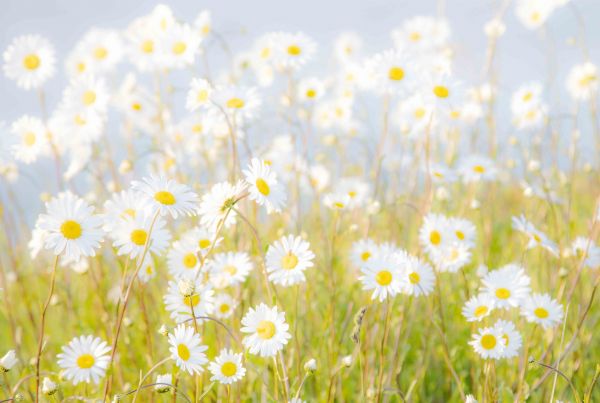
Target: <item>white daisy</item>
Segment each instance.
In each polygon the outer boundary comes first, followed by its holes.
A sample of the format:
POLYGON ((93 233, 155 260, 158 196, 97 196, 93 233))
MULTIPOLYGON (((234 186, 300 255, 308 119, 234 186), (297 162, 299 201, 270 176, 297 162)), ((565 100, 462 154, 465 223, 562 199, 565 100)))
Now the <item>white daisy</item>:
POLYGON ((221 319, 225 319, 231 316, 233 312, 237 305, 237 301, 232 297, 228 294, 224 293, 220 293, 215 295, 214 300, 214 313, 217 318, 221 319))
POLYGON ((555 242, 549 239, 544 233, 540 231, 522 215, 518 217, 512 216, 512 227, 528 236, 529 240, 527 247, 529 249, 539 246, 545 249, 555 256, 558 256, 558 247, 555 242))
POLYGON ((435 275, 431 266, 427 263, 413 256, 405 256, 402 260, 404 282, 403 289, 406 294, 418 296, 430 294, 435 285, 435 275))
POLYGON ((202 107, 206 107, 210 106, 210 102, 212 89, 210 84, 206 79, 193 78, 190 84, 190 88, 187 94, 186 103, 186 109, 192 112, 202 107))
POLYGON ((173 379, 172 374, 157 374, 154 389, 156 391, 159 393, 166 393, 170 391, 173 386, 173 379))
POLYGON ((358 278, 363 284, 363 290, 374 290, 372 296, 373 300, 377 299, 381 302, 388 297, 393 297, 403 290, 405 280, 402 275, 403 269, 399 256, 393 254, 377 255, 370 259, 361 270, 363 275, 358 278))
POLYGON ((449 243, 449 242, 454 236, 450 231, 447 218, 442 215, 429 213, 425 217, 422 225, 419 231, 419 239, 422 247, 429 253, 436 250, 449 243))
POLYGON ((67 345, 62 347, 62 353, 57 355, 58 360, 58 364, 63 370, 63 376, 75 385, 82 382, 98 384, 100 379, 105 375, 107 367, 110 361, 110 357, 107 353, 111 350, 110 346, 99 338, 88 335, 73 338, 67 345))
POLYGON ((207 228, 216 229, 220 222, 226 228, 235 223, 236 212, 231 209, 245 190, 245 184, 239 181, 236 185, 232 185, 228 182, 221 182, 212 186, 209 192, 203 195, 199 210, 201 217, 201 224, 207 228))
POLYGON ((141 197, 140 194, 132 190, 125 190, 120 192, 112 194, 111 198, 104 203, 104 211, 103 218, 105 231, 110 233, 113 229, 117 228, 121 220, 131 220, 140 215, 145 214, 145 211, 149 210, 149 204, 144 197, 141 197))
POLYGON ((39 88, 55 73, 55 49, 47 39, 37 35, 27 35, 15 38, 4 52, 3 56, 4 62, 3 69, 6 76, 16 82, 18 86, 26 90, 39 88))
POLYGON ((285 286, 289 286, 306 281, 304 271, 308 268, 313 266, 314 253, 310 249, 310 244, 299 236, 287 235, 272 244, 268 248, 265 259, 266 269, 269 274, 269 278, 273 283, 285 286))
POLYGON ((44 238, 46 249, 51 249, 55 255, 63 254, 67 258, 78 261, 81 256, 95 256, 95 250, 99 248, 103 235, 100 216, 93 214, 94 208, 78 197, 69 192, 62 192, 46 203, 47 214, 40 215, 36 227, 47 232, 44 238))
POLYGON ((182 240, 189 242, 196 245, 200 254, 205 257, 211 249, 213 249, 219 245, 223 239, 222 237, 217 237, 214 231, 206 228, 202 226, 198 226, 193 229, 188 231, 182 235, 182 240))
POLYGON ((302 32, 293 33, 279 32, 272 35, 273 55, 271 59, 274 64, 281 68, 297 68, 305 64, 312 57, 316 50, 317 45, 312 39, 302 32))
POLYGON ((504 344, 504 351, 502 355, 503 358, 511 358, 515 357, 519 355, 519 351, 522 345, 522 337, 516 329, 514 323, 509 321, 503 320, 498 320, 493 326, 499 331, 502 336, 502 341, 504 344))
POLYGON ((359 268, 363 267, 377 252, 377 244, 371 239, 367 238, 354 242, 351 249, 351 256, 350 256, 352 264, 356 267, 359 268))
POLYGON ((417 75, 413 62, 402 53, 393 50, 389 50, 382 53, 377 54, 367 61, 366 70, 376 89, 384 93, 403 95, 407 94, 416 87, 417 75))
POLYGON ((165 228, 166 222, 160 217, 156 217, 152 212, 147 210, 137 215, 131 219, 124 220, 120 220, 118 225, 111 234, 114 240, 113 245, 118 251, 118 255, 128 255, 133 259, 142 255, 146 247, 149 252, 160 254, 166 248, 171 237, 169 231, 165 228))
POLYGON ((489 158, 476 155, 471 155, 461 161, 458 170, 464 182, 467 183, 483 181, 492 181, 496 179, 497 174, 497 170, 493 162, 489 158))
POLYGON ((244 346, 249 349, 250 354, 257 354, 262 357, 273 357, 287 344, 291 336, 288 332, 289 326, 285 321, 285 312, 278 312, 277 306, 270 308, 262 302, 254 308, 250 308, 242 320, 242 325, 241 332, 249 334, 243 340, 244 346))
POLYGON ((278 182, 276 173, 271 170, 270 166, 263 161, 253 157, 247 169, 243 171, 248 188, 250 199, 255 201, 260 205, 265 205, 268 214, 275 212, 280 212, 286 201, 286 195, 282 185, 278 182))
POLYGON ((597 66, 590 62, 585 62, 585 63, 573 66, 567 77, 567 81, 566 86, 572 98, 576 100, 588 100, 593 98, 597 94, 600 87, 600 75, 597 66))
POLYGON ((499 269, 488 272, 482 279, 483 286, 481 291, 493 299, 495 303, 495 307, 506 309, 519 306, 529 295, 530 289, 530 278, 526 275, 524 270, 521 266, 514 264, 509 264, 499 269))
POLYGON ((472 339, 469 343, 480 356, 485 359, 499 359, 503 357, 505 346, 502 333, 500 329, 492 327, 478 329, 478 333, 472 335, 472 339))
POLYGON ((487 294, 481 293, 470 298, 465 304, 462 309, 462 314, 468 322, 481 321, 486 317, 490 315, 494 308, 494 299, 487 294))
POLYGON ((255 87, 227 86, 224 87, 218 87, 213 90, 211 94, 211 101, 214 109, 224 114, 233 120, 232 124, 240 119, 249 119, 254 117, 261 104, 261 100, 255 87))
POLYGON ((242 353, 235 353, 231 350, 223 349, 215 359, 209 365, 209 369, 212 375, 211 381, 217 381, 222 384, 229 385, 241 380, 245 376, 246 370, 242 363, 242 353))
POLYGON ((9 350, 5 355, 0 358, 0 373, 2 373, 10 371, 18 362, 18 360, 16 356, 15 350, 9 350))
POLYGON ((26 115, 21 117, 12 124, 11 130, 12 134, 16 137, 12 145, 11 150, 16 160, 21 161, 27 164, 34 162, 38 157, 48 151, 48 139, 46 127, 40 119, 26 115))
POLYGON ((167 255, 167 266, 170 274, 177 279, 182 278, 191 279, 195 278, 197 272, 200 268, 200 260, 198 256, 199 249, 198 245, 187 240, 182 239, 173 243, 173 244, 167 255))
POLYGON ((201 344, 201 339, 199 335, 194 332, 194 328, 181 324, 175 328, 173 332, 169 334, 168 338, 170 346, 169 350, 173 359, 175 360, 176 364, 181 370, 186 371, 191 375, 198 374, 203 372, 203 367, 208 361, 205 352, 209 347, 201 344))
POLYGON ((244 252, 227 252, 215 254, 209 264, 210 278, 212 284, 217 288, 221 289, 231 285, 240 284, 244 282, 252 269, 253 265, 248 254, 244 252))
POLYGON ((175 219, 180 215, 186 215, 191 216, 197 213, 198 196, 187 186, 170 179, 164 177, 150 176, 138 181, 132 182, 132 189, 145 195, 153 206, 155 208, 159 209, 160 215, 164 215, 168 213, 175 219))
POLYGON ((582 259, 584 267, 588 267, 592 269, 596 269, 600 267, 600 247, 596 246, 593 240, 588 238, 579 236, 571 243, 571 248, 575 255, 577 259, 582 259))
POLYGON ((522 303, 521 313, 529 323, 530 322, 542 325, 546 329, 553 327, 561 323, 563 316, 563 306, 553 299, 547 294, 533 294, 522 303))

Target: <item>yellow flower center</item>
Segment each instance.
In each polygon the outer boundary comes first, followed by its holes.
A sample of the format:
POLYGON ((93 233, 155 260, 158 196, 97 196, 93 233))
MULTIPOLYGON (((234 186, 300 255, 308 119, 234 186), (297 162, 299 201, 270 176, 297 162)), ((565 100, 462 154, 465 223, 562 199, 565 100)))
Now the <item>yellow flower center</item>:
POLYGON ((281 261, 281 265, 284 269, 288 270, 292 270, 293 269, 297 266, 298 262, 298 260, 297 256, 290 252, 287 252, 289 253, 282 257, 281 261))
POLYGON ((368 252, 363 252, 360 257, 362 261, 366 261, 371 257, 371 253, 367 251, 368 252))
POLYGON ((449 95, 449 90, 447 87, 440 85, 438 85, 433 88, 433 93, 439 98, 447 98, 449 95))
POLYGON ((549 315, 549 313, 545 308, 539 307, 534 310, 534 314, 539 318, 544 319, 548 317, 549 315))
POLYGON ((289 55, 296 56, 300 55, 302 52, 301 48, 299 46, 295 45, 289 45, 287 49, 289 55))
POLYGON ((409 35, 409 39, 414 42, 415 42, 419 41, 422 37, 422 35, 418 32, 411 32, 409 35))
POLYGON ((426 112, 425 108, 421 107, 418 107, 414 112, 414 114, 415 118, 420 119, 424 117, 426 113, 426 112))
POLYGON ((530 92, 528 92, 524 94, 522 98, 523 101, 526 102, 530 101, 533 97, 533 94, 530 92))
POLYGON ((211 245, 211 241, 208 239, 202 239, 200 240, 199 240, 198 244, 201 249, 205 249, 209 247, 211 245))
POLYGON ((61 225, 60 230, 64 237, 68 239, 75 239, 79 238, 82 234, 82 230, 81 226, 78 222, 71 220, 67 220, 61 225))
POLYGON ((224 271, 233 276, 237 273, 237 269, 235 266, 231 265, 228 265, 224 267, 224 271))
POLYGON ((473 171, 477 173, 482 174, 485 172, 485 167, 484 167, 481 165, 476 165, 473 167, 473 171))
POLYGON ((458 229, 455 233, 457 238, 461 240, 464 240, 465 238, 465 236, 463 232, 459 230, 458 229))
POLYGON ((178 355, 183 361, 187 361, 190 358, 191 354, 188 348, 185 344, 179 344, 177 347, 177 351, 178 355))
POLYGON ((184 304, 190 307, 190 308, 193 307, 197 306, 200 301, 200 297, 198 294, 194 294, 194 295, 184 297, 184 304))
POLYGON ((230 377, 236 374, 237 370, 237 367, 235 363, 231 362, 227 362, 222 365, 221 370, 222 374, 227 377, 230 377))
POLYGON ((400 81, 404 78, 405 72, 403 71, 405 70, 400 67, 393 67, 389 69, 388 75, 389 79, 395 81, 400 81))
POLYGON ((230 309, 230 308, 229 304, 225 303, 224 303, 220 305, 219 310, 221 313, 225 313, 229 311, 230 309))
POLYGON ((125 209, 122 214, 124 216, 128 216, 134 218, 135 218, 136 214, 136 213, 135 209, 131 208, 127 208, 129 209, 125 209))
POLYGON ((495 293, 496 297, 500 299, 507 299, 511 296, 511 292, 508 289, 504 288, 498 288, 495 293))
POLYGON ((534 239, 537 243, 541 243, 542 239, 541 238, 538 234, 534 234, 532 235, 534 239))
POLYGON ((91 90, 88 90, 84 92, 82 99, 83 103, 87 106, 89 106, 93 104, 96 100, 96 94, 95 92, 91 90))
POLYGON ((276 332, 276 328, 274 323, 270 321, 266 320, 262 320, 258 325, 256 329, 256 332, 261 339, 265 340, 270 339, 274 336, 276 332))
POLYGON ((339 209, 343 209, 345 205, 344 204, 343 202, 335 202, 334 201, 333 206, 339 209))
POLYGON ((226 106, 229 108, 235 109, 239 109, 243 108, 245 104, 243 100, 239 98, 235 97, 233 97, 226 102, 226 106))
POLYGON ((83 354, 78 357, 76 362, 77 362, 78 367, 82 369, 87 369, 91 368, 94 364, 95 363, 95 359, 93 355, 89 354, 83 354))
POLYGON ((198 92, 197 97, 197 101, 201 103, 203 103, 207 101, 208 99, 208 94, 209 96, 208 90, 204 89, 203 89, 199 91, 198 92))
POLYGON ((430 242, 434 245, 439 245, 441 242, 441 234, 436 230, 430 232, 430 242))
POLYGON ((142 109, 142 105, 140 103, 136 102, 131 105, 132 109, 136 111, 140 111, 142 109))
POLYGON ((136 229, 131 232, 130 238, 132 242, 136 245, 140 246, 144 246, 146 244, 147 238, 147 233, 145 230, 141 229, 136 229))
POLYGON ((154 195, 154 199, 158 202, 164 205, 172 205, 176 203, 176 199, 174 195, 170 192, 166 191, 159 191, 154 195))
POLYGON ((411 284, 418 284, 420 281, 420 276, 418 273, 414 272, 411 272, 408 277, 411 284))
POLYGON ((185 255, 183 259, 183 264, 186 268, 191 269, 195 267, 197 263, 197 258, 195 254, 193 253, 189 253, 185 255))
POLYGON ((386 286, 390 284, 392 280, 392 275, 390 271, 386 270, 382 270, 377 273, 375 279, 378 284, 382 286, 386 286))
POLYGON ((488 307, 483 305, 478 307, 474 310, 474 313, 475 317, 480 317, 484 315, 488 312, 488 307))
POLYGON ((102 60, 106 58, 108 54, 108 52, 106 48, 102 47, 99 47, 95 49, 94 53, 94 57, 99 60, 102 60))
POLYGON ((487 334, 481 337, 481 346, 485 349, 490 350, 494 348, 497 342, 496 337, 490 334, 487 334))
POLYGON ((35 70, 40 66, 41 62, 40 58, 37 55, 33 54, 29 54, 28 56, 27 54, 23 60, 23 63, 24 67, 28 70, 35 70))
POLYGON ((174 44, 172 48, 172 52, 176 55, 180 55, 184 53, 185 52, 187 47, 185 43, 180 41, 174 44))
POLYGON ((153 53, 154 49, 154 42, 151 40, 147 40, 143 42, 141 46, 141 49, 143 52, 148 54, 153 53))
POLYGON ((31 132, 27 132, 23 137, 23 141, 26 146, 32 146, 34 145, 36 141, 36 137, 35 133, 31 132))
POLYGON ((83 73, 86 69, 86 67, 85 63, 81 62, 79 62, 76 67, 76 68, 79 73, 83 73))
POLYGON ((317 94, 315 90, 313 89, 308 89, 306 92, 306 97, 309 98, 314 98, 317 94))
POLYGON ((264 179, 260 178, 259 177, 256 181, 256 186, 258 190, 262 195, 267 196, 270 194, 270 188, 268 184, 264 179))

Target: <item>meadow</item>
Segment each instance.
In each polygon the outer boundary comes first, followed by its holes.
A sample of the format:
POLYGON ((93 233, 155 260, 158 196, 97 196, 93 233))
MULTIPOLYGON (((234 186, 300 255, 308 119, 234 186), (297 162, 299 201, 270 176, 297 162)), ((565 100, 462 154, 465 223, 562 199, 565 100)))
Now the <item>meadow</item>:
POLYGON ((249 402, 600 402, 600 360, 598 287, 600 283, 600 126, 598 114, 599 73, 583 30, 568 43, 581 51, 580 60, 565 60, 569 74, 554 79, 566 94, 557 105, 543 81, 524 77, 519 88, 501 87, 496 55, 510 12, 534 35, 544 32, 556 13, 577 13, 576 0, 519 0, 501 5, 481 31, 488 43, 481 59, 482 79, 457 76, 452 69, 457 48, 449 21, 443 15, 405 16, 376 53, 369 50, 358 32, 341 32, 332 44, 317 43, 308 32, 267 32, 252 39, 251 47, 236 49, 219 29, 219 16, 198 9, 198 16, 180 16, 161 4, 122 27, 108 27, 111 21, 99 21, 65 54, 57 54, 51 39, 33 33, 15 38, 3 52, 3 81, 31 95, 31 110, 23 116, 2 116, 0 127, 0 401, 249 402), (50 80, 64 80, 64 91, 53 94, 44 88, 50 80))

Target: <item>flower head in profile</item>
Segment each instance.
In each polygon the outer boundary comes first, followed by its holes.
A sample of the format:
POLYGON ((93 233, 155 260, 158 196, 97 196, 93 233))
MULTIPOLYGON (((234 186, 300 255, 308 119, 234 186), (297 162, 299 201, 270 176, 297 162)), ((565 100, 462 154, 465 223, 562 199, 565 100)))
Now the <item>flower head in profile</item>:
MULTIPOLYGON (((183 323, 191 320, 195 317, 202 317, 211 314, 214 308, 213 301, 214 292, 210 284, 202 284, 199 280, 190 279, 186 280, 181 280, 179 284, 174 281, 168 281, 168 293, 163 297, 167 311, 169 311, 171 318, 178 323, 183 323), (181 286, 190 288, 184 292, 181 286)), ((204 322, 201 318, 196 322, 204 322)))
POLYGON ((107 354, 111 349, 106 342, 97 337, 88 335, 73 338, 67 345, 62 347, 62 353, 58 354, 58 364, 64 371, 64 377, 76 385, 82 382, 98 384, 100 380, 105 374, 111 357, 107 354))
POLYGON ((52 44, 45 38, 38 35, 27 35, 15 38, 5 51, 3 55, 4 64, 3 69, 6 76, 16 82, 18 86, 26 90, 39 88, 55 73, 55 50, 52 44))
POLYGON ((180 215, 186 215, 191 216, 197 214, 198 204, 198 196, 187 186, 179 183, 174 180, 163 177, 150 176, 139 181, 132 182, 132 189, 139 192, 145 196, 153 207, 158 210, 161 216, 168 214, 175 219, 180 215))
POLYGON ((545 249, 553 255, 558 257, 558 248, 555 242, 549 239, 548 236, 539 230, 530 222, 526 219, 524 215, 517 217, 512 216, 512 224, 513 228, 525 234, 530 239, 526 247, 529 249, 539 246, 545 249))
POLYGON ((200 373, 204 370, 203 366, 208 362, 205 352, 209 347, 201 344, 201 337, 195 332, 193 328, 180 323, 168 337, 170 353, 176 364, 180 369, 187 372, 191 375, 200 373))
POLYGON ((67 258, 76 261, 82 256, 94 256, 102 241, 103 233, 101 228, 102 220, 100 216, 94 214, 94 208, 81 199, 70 192, 62 192, 45 204, 47 213, 40 216, 36 227, 45 231, 45 248, 52 250, 55 255, 63 255, 67 258))
POLYGON ((241 332, 249 334, 243 339, 243 343, 251 354, 256 354, 262 357, 273 357, 287 344, 292 335, 288 332, 289 326, 285 320, 285 312, 279 312, 277 307, 269 307, 263 303, 254 308, 250 308, 242 320, 242 325, 241 332))
POLYGON ((282 186, 278 181, 276 173, 271 170, 270 166, 263 161, 253 157, 247 169, 244 170, 245 180, 248 186, 249 198, 266 207, 267 213, 280 212, 286 201, 286 195, 282 186))
POLYGON ((220 225, 226 228, 235 223, 236 212, 232 209, 242 195, 246 188, 245 182, 238 182, 235 186, 227 182, 220 182, 212 186, 208 193, 204 194, 201 201, 199 211, 201 218, 201 224, 207 228, 215 229, 220 225))
POLYGON ((0 372, 7 372, 9 371, 17 364, 18 360, 16 356, 15 350, 9 350, 4 356, 0 358, 0 372))
POLYGON ((597 66, 590 62, 585 62, 585 63, 574 66, 570 71, 567 77, 567 84, 566 82, 567 89, 572 98, 576 100, 583 100, 583 101, 591 99, 597 94, 600 87, 600 74, 597 66))

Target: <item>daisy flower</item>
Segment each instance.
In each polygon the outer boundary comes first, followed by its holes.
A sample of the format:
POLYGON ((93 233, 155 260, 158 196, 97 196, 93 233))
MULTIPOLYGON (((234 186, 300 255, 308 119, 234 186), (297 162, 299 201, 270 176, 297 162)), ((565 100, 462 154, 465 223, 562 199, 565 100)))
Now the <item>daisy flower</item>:
POLYGON ((224 319, 229 318, 232 314, 237 305, 237 301, 232 297, 228 294, 224 293, 220 293, 215 295, 214 300, 214 313, 216 317, 220 319, 224 319))
POLYGON ((196 215, 197 211, 198 196, 187 186, 170 179, 164 177, 150 176, 138 181, 132 182, 132 189, 145 195, 153 207, 159 210, 161 217, 168 213, 175 219, 180 215, 187 215, 189 216, 196 215))
MULTIPOLYGON (((168 281, 168 292, 163 298, 166 308, 170 313, 170 317, 178 323, 182 323, 196 317, 207 316, 213 312, 213 298, 214 292, 209 284, 203 284, 199 280, 190 280, 194 287, 192 295, 183 295, 177 283, 173 281, 168 281)), ((204 319, 196 319, 200 324, 204 319)))
POLYGON ((347 194, 349 198, 348 208, 354 208, 363 206, 366 202, 370 194, 370 185, 360 178, 356 177, 348 177, 346 178, 341 178, 335 189, 337 193, 342 194, 347 194))
POLYGON ((12 145, 11 150, 16 160, 21 161, 27 164, 34 162, 37 158, 48 150, 48 138, 46 128, 41 120, 37 118, 25 115, 21 117, 12 124, 11 131, 16 138, 12 145))
POLYGON ((16 356, 15 350, 9 350, 5 355, 0 358, 0 372, 4 373, 10 371, 18 362, 18 360, 16 356))
POLYGON ((485 359, 499 359, 503 357, 505 346, 501 330, 495 327, 480 328, 477 333, 472 335, 472 339, 469 343, 480 356, 485 359))
POLYGON ((226 228, 235 223, 236 212, 231 209, 241 196, 245 189, 245 184, 239 181, 236 185, 232 185, 228 182, 221 182, 212 186, 209 192, 204 195, 200 204, 199 211, 201 218, 201 224, 207 228, 216 229, 221 221, 223 221, 222 225, 226 228))
POLYGON ((45 238, 45 248, 52 250, 55 255, 64 254, 65 258, 77 261, 83 256, 95 256, 95 250, 99 248, 102 241, 103 233, 101 229, 101 218, 93 214, 94 208, 78 197, 69 192, 62 192, 46 203, 47 214, 40 215, 37 224, 37 228, 46 231, 45 238))
POLYGON ((199 334, 195 333, 193 328, 180 324, 175 328, 173 332, 169 334, 168 339, 170 345, 169 350, 173 359, 175 360, 177 367, 191 375, 198 374, 203 372, 203 367, 208 361, 205 352, 209 347, 201 344, 201 339, 199 334))
POLYGON ((103 74, 113 71, 122 59, 124 51, 120 33, 117 30, 92 28, 83 36, 76 46, 76 50, 82 54, 87 62, 84 69, 87 72, 103 74))
POLYGON ((210 11, 206 10, 202 10, 198 15, 194 21, 194 27, 196 31, 203 37, 207 37, 211 33, 212 29, 212 17, 210 11))
POLYGON ((197 245, 198 250, 204 258, 211 249, 213 249, 219 245, 223 239, 222 237, 216 237, 215 231, 206 228, 202 226, 198 226, 193 229, 188 231, 182 235, 182 240, 197 245))
POLYGON ((210 280, 215 287, 220 289, 231 285, 244 283, 250 271, 253 269, 253 265, 248 254, 244 252, 226 252, 224 253, 215 254, 209 264, 210 280))
POLYGON ((379 256, 375 256, 369 260, 363 268, 361 268, 362 276, 358 278, 363 284, 363 290, 374 290, 372 296, 373 300, 377 299, 381 302, 388 297, 393 297, 400 292, 404 286, 403 269, 400 258, 392 253, 379 256))
POLYGON ((151 256, 147 255, 138 273, 138 277, 142 282, 146 283, 156 276, 156 267, 153 260, 151 256))
POLYGON ((561 323, 563 316, 563 306, 553 299, 547 294, 533 294, 524 301, 521 310, 521 314, 525 317, 528 322, 539 324, 546 329, 551 328, 561 323))
POLYGON ((186 103, 186 107, 191 113, 202 107, 206 107, 210 106, 210 102, 212 91, 211 85, 206 79, 193 78, 190 84, 190 88, 187 94, 186 103))
POLYGON ((519 114, 526 110, 530 110, 531 107, 539 103, 541 99, 541 95, 543 90, 542 84, 538 82, 531 82, 523 85, 515 92, 513 94, 511 98, 511 111, 515 114, 519 114))
POLYGON ((367 72, 375 87, 380 91, 386 93, 402 95, 406 95, 415 87, 417 79, 417 74, 414 68, 413 62, 401 53, 393 50, 389 50, 382 53, 377 54, 367 61, 366 68, 367 72))
POLYGON ((265 259, 266 269, 269 274, 269 278, 273 283, 285 286, 289 286, 306 281, 304 271, 308 268, 313 266, 314 253, 310 249, 310 244, 299 236, 287 235, 272 244, 268 248, 265 259))
POLYGON ((567 89, 572 98, 576 100, 588 100, 593 98, 597 94, 600 87, 600 75, 597 66, 590 62, 585 62, 585 63, 573 66, 567 77, 567 81, 566 83, 567 89))
POLYGON ((354 242, 351 249, 351 255, 350 257, 351 261, 355 267, 360 268, 364 266, 377 252, 377 244, 371 239, 367 238, 354 242))
POLYGON ((486 317, 490 315, 494 308, 495 303, 493 298, 486 294, 482 293, 471 297, 465 304, 462 309, 462 314, 468 322, 481 321, 486 317))
POLYGON ((421 245, 425 250, 426 252, 430 253, 440 248, 444 245, 447 244, 452 237, 448 224, 448 220, 444 215, 430 213, 425 216, 422 226, 419 231, 419 238, 421 245))
POLYGON ((423 295, 428 295, 434 289, 435 277, 432 267, 427 263, 413 256, 406 256, 403 260, 403 266, 404 285, 403 289, 406 294, 418 296, 423 295))
POLYGON ((343 63, 348 61, 356 57, 361 50, 363 46, 363 41, 361 37, 357 33, 353 32, 343 32, 337 36, 334 42, 334 53, 338 61, 343 63))
POLYGON ((497 171, 493 162, 487 157, 472 155, 462 160, 459 166, 458 170, 464 182, 467 183, 483 181, 492 181, 496 179, 497 171))
POLYGON ((468 244, 454 241, 452 244, 445 245, 433 250, 429 254, 429 256, 438 271, 445 272, 455 273, 466 265, 470 263, 471 259, 471 253, 468 244))
POLYGON ((172 374, 157 374, 155 383, 154 390, 159 393, 166 393, 170 391, 173 386, 173 381, 172 374))
POLYGON ((503 320, 498 320, 493 326, 499 331, 502 336, 502 341, 504 344, 504 351, 502 354, 502 358, 513 358, 519 355, 519 351, 522 345, 522 337, 516 329, 514 323, 509 321, 503 320))
POLYGON ((65 90, 62 97, 63 107, 78 112, 89 112, 102 114, 106 112, 109 100, 109 92, 106 84, 104 80, 88 74, 77 77, 71 81, 65 90))
POLYGON ((4 52, 3 56, 4 62, 3 69, 6 76, 16 82, 18 86, 26 90, 39 88, 55 73, 55 49, 47 39, 37 35, 27 35, 15 38, 4 52))
POLYGON ((553 255, 558 257, 558 248, 555 242, 551 241, 544 233, 540 231, 522 215, 518 217, 512 217, 512 227, 528 236, 529 240, 527 245, 527 249, 531 249, 535 247, 540 246, 545 249, 553 255))
POLYGON ((215 359, 209 364, 208 368, 212 375, 211 381, 217 381, 222 384, 229 385, 241 380, 245 376, 246 370, 242 363, 242 353, 235 353, 231 350, 223 349, 215 359))
POLYGON ((271 170, 270 166, 266 164, 264 160, 253 158, 248 168, 243 171, 249 194, 249 198, 255 201, 260 205, 265 205, 268 214, 275 212, 280 212, 286 201, 286 195, 284 191, 283 186, 279 184, 276 173, 271 170))
POLYGON ((257 90, 253 87, 230 86, 215 88, 211 94, 211 99, 213 108, 232 118, 248 119, 254 116, 261 104, 261 100, 258 95, 257 90))
POLYGON ((200 260, 198 257, 198 245, 187 240, 181 240, 174 242, 170 250, 167 255, 167 266, 170 274, 176 278, 184 278, 191 279, 195 278, 197 272, 200 268, 200 260))
POLYGON ((118 226, 113 231, 111 235, 114 241, 113 246, 118 249, 117 253, 120 255, 128 255, 133 259, 139 256, 143 255, 145 249, 153 253, 160 253, 166 248, 171 237, 170 233, 165 227, 166 223, 162 218, 153 216, 151 211, 144 211, 143 213, 135 216, 134 218, 120 221, 118 226))
POLYGON ((579 236, 571 243, 571 248, 577 259, 582 259, 584 267, 588 267, 592 269, 597 269, 600 265, 600 247, 596 246, 592 239, 587 238, 579 236))
POLYGON ((272 40, 273 46, 273 53, 272 62, 277 66, 284 69, 289 68, 295 69, 302 66, 311 59, 316 50, 317 45, 311 38, 302 32, 292 33, 281 32, 273 34, 272 40))
POLYGON ((121 220, 131 220, 140 215, 143 215, 150 207, 146 199, 140 196, 140 194, 130 189, 115 193, 112 194, 111 198, 104 203, 104 214, 102 215, 104 223, 103 229, 109 233, 116 228, 117 228, 121 220))
POLYGON ((75 385, 81 382, 98 384, 100 379, 105 375, 107 367, 110 361, 110 356, 107 354, 111 349, 106 342, 97 337, 89 335, 73 338, 67 345, 62 347, 62 353, 58 354, 58 364, 63 370, 63 376, 75 385))
POLYGON ((316 101, 322 97, 325 92, 325 88, 323 82, 317 78, 306 78, 301 80, 298 84, 298 90, 297 94, 300 101, 305 102, 312 102, 316 101))
POLYGON ((328 193, 324 195, 323 200, 323 204, 327 207, 333 210, 343 210, 348 209, 351 201, 350 197, 345 193, 341 193, 337 192, 337 193, 331 192, 333 193, 328 193))
POLYGON ((450 217, 447 222, 450 231, 454 233, 455 239, 454 237, 455 242, 463 243, 469 246, 473 246, 475 242, 476 234, 476 228, 471 221, 465 219, 450 217))
POLYGON ((405 21, 401 27, 392 31, 391 35, 397 49, 405 49, 425 51, 435 47, 439 47, 445 44, 450 35, 450 30, 447 20, 427 16, 415 16, 405 21))
POLYGON ((291 336, 288 332, 289 326, 285 321, 285 312, 279 312, 276 306, 271 308, 262 303, 254 308, 250 308, 246 314, 242 319, 242 325, 241 332, 249 334, 243 340, 244 346, 249 349, 250 354, 256 354, 262 357, 273 357, 287 344, 291 336))
POLYGON ((529 295, 530 289, 530 278, 526 275, 524 270, 521 266, 514 264, 509 264, 499 269, 488 272, 482 279, 482 292, 493 299, 496 307, 506 309, 519 306, 529 295))
POLYGON ((165 66, 172 69, 181 69, 193 65, 196 56, 199 52, 202 37, 196 34, 190 25, 184 24, 174 23, 167 31, 165 36, 160 43, 162 48, 161 51, 162 55, 161 59, 165 66))

